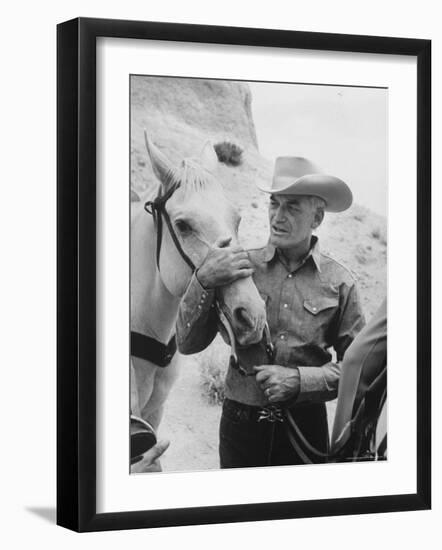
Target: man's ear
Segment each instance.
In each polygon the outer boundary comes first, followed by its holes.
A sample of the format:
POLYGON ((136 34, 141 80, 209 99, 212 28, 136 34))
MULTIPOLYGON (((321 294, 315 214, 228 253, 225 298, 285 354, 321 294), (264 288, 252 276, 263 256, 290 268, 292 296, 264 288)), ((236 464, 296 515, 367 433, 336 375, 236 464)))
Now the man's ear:
POLYGON ((311 224, 312 229, 317 229, 321 224, 324 218, 324 212, 323 208, 317 208, 313 219, 312 226, 311 224))

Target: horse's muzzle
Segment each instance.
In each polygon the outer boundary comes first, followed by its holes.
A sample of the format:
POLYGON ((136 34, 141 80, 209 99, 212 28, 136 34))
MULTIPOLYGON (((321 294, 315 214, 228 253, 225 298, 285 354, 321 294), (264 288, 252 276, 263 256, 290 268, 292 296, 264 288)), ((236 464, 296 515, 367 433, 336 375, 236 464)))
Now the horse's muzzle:
POLYGON ((240 346, 248 346, 259 343, 263 339, 264 323, 259 320, 256 323, 238 324, 234 322, 233 325, 233 330, 235 334, 236 340, 240 346))

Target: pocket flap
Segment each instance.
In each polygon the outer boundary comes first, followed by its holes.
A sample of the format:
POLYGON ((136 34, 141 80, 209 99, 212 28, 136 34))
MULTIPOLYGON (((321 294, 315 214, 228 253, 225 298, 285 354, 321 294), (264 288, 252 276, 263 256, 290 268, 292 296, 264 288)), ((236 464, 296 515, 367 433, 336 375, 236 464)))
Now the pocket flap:
POLYGON ((326 297, 320 296, 322 297, 315 298, 308 300, 304 300, 304 308, 314 315, 316 315, 322 311, 331 308, 336 308, 339 303, 338 297, 326 297))

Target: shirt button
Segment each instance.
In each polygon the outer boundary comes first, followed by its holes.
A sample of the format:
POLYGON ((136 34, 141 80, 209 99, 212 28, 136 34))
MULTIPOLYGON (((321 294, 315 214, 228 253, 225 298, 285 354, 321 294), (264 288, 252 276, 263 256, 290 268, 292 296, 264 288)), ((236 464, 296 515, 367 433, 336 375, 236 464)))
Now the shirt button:
POLYGON ((290 278, 290 279, 294 276, 291 274, 292 273, 288 274, 288 278, 290 278))
POLYGON ((286 303, 284 304, 283 305, 284 308, 288 308, 288 304, 286 303))
POLYGON ((208 296, 207 295, 204 291, 202 294, 202 299, 204 299, 208 296))
POLYGON ((281 334, 280 337, 281 340, 284 340, 285 339, 285 335, 283 334, 281 334))
POLYGON ((313 307, 312 310, 314 312, 318 311, 317 310, 317 307, 313 307))
POLYGON ((190 326, 190 322, 187 322, 186 325, 189 329, 190 326))
POLYGON ((200 305, 197 306, 198 310, 202 310, 202 306, 200 305))

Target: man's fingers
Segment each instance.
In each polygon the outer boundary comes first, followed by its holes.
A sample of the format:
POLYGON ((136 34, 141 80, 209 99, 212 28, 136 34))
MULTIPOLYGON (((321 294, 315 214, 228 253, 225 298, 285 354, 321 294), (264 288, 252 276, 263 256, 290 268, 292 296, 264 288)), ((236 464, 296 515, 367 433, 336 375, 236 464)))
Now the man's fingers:
POLYGON ((276 402, 280 400, 279 396, 273 394, 269 394, 271 395, 267 396, 267 399, 269 403, 276 402))
POLYGON ((235 267, 238 269, 252 269, 253 267, 250 261, 246 258, 238 259, 237 257, 235 260, 235 267))
POLYGON ((256 381, 259 383, 261 383, 265 381, 271 376, 271 372, 270 372, 267 370, 260 370, 262 371, 258 371, 256 375, 256 381))
POLYGON ((236 257, 234 258, 248 259, 249 257, 248 253, 241 247, 239 246, 234 246, 230 248, 230 252, 236 257))
POLYGON ((157 472, 161 471, 161 465, 158 459, 167 449, 169 446, 169 441, 163 440, 157 443, 149 450, 142 455, 142 459, 136 463, 131 466, 131 472, 134 473, 157 472))
POLYGON ((144 456, 143 460, 154 462, 157 459, 166 451, 170 444, 171 443, 167 440, 164 440, 157 442, 151 449, 144 454, 144 456))

